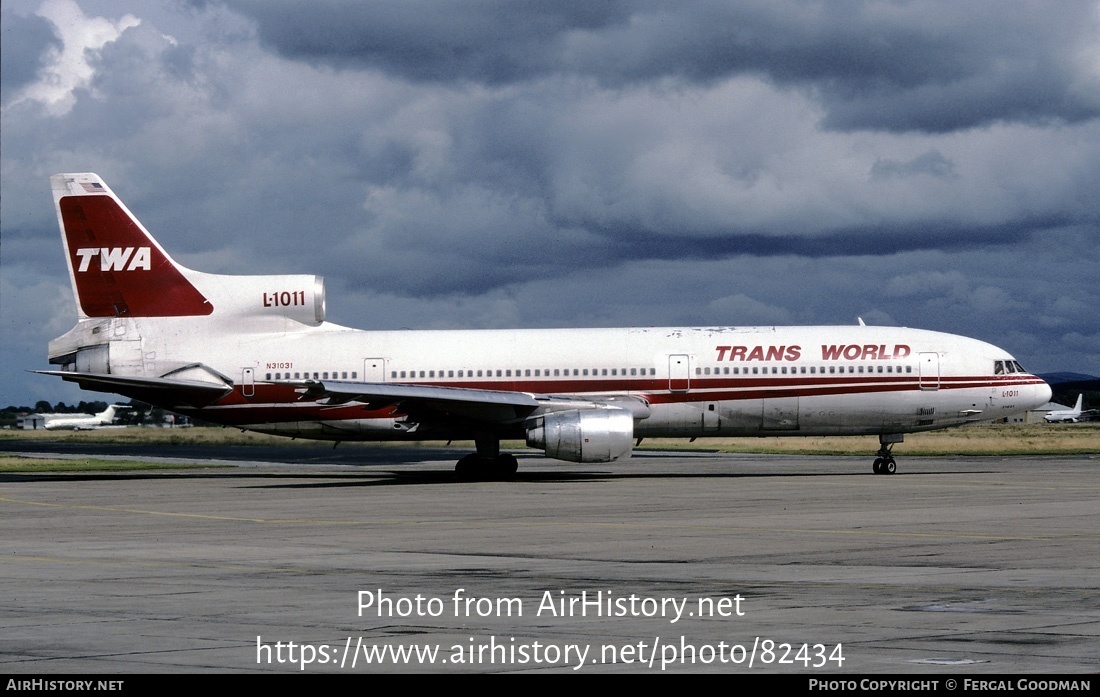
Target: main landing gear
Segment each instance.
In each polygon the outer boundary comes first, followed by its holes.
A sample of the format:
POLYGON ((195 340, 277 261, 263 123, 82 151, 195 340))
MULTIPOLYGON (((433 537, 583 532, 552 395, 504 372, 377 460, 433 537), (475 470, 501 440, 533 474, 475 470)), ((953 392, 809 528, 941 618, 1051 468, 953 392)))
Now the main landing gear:
POLYGON ((873 472, 876 474, 894 474, 896 471, 896 462, 892 454, 892 448, 895 443, 903 441, 903 434, 879 434, 880 448, 873 463, 873 472))
POLYGON ((477 452, 466 455, 459 460, 455 467, 456 474, 460 479, 469 480, 505 480, 513 478, 518 470, 518 460, 514 455, 507 453, 501 454, 499 450, 499 441, 495 439, 475 439, 477 452))
POLYGON ((876 457, 873 463, 873 470, 875 474, 894 474, 896 470, 896 463, 894 457, 887 452, 884 456, 876 457))

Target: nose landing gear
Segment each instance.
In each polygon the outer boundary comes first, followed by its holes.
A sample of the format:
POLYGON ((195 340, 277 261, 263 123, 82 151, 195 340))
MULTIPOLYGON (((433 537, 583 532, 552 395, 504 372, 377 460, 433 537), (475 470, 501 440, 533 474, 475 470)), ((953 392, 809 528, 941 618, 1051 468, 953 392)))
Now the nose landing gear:
POLYGON ((880 448, 873 463, 873 472, 876 474, 894 474, 896 471, 896 462, 892 454, 892 448, 895 443, 903 442, 904 434, 879 434, 880 448))
POLYGON ((896 462, 892 456, 888 456, 886 457, 877 457, 873 463, 873 472, 876 474, 894 474, 896 470, 896 462))

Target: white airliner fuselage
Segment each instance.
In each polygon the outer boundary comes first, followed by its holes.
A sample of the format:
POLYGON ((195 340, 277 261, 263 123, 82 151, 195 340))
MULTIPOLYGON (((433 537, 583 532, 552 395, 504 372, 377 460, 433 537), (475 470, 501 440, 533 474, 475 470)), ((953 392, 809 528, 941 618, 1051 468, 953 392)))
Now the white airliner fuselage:
POLYGON ((176 264, 95 174, 69 174, 51 179, 80 318, 75 328, 50 344, 50 361, 63 367, 54 373, 90 389, 114 391, 210 421, 288 436, 341 440, 474 439, 479 452, 460 461, 460 472, 486 467, 514 471, 514 457, 498 453, 501 438, 523 438, 552 457, 577 462, 602 462, 628 457, 635 439, 654 436, 879 435, 881 445, 874 471, 893 472, 890 446, 907 433, 1003 418, 1049 401, 1049 386, 1023 369, 1007 352, 985 342, 945 333, 896 327, 843 326, 407 331, 361 331, 326 323, 323 281, 318 276, 228 276, 199 273, 176 264))
POLYGON ((64 413, 50 414, 39 414, 44 420, 44 427, 48 430, 86 430, 109 427, 113 425, 116 415, 117 405, 111 405, 105 411, 95 414, 64 413))
POLYGON ((1064 422, 1075 423, 1079 421, 1082 415, 1083 399, 1083 393, 1079 395, 1074 408, 1067 410, 1056 410, 1048 412, 1043 419, 1049 423, 1059 423, 1064 422))

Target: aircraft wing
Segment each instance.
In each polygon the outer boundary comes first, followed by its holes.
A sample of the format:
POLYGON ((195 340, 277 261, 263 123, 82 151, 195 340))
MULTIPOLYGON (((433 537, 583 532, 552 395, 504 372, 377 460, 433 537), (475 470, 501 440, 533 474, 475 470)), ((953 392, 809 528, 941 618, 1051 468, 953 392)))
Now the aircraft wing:
POLYGON ((384 383, 364 383, 340 381, 309 382, 303 391, 303 399, 325 399, 330 404, 340 404, 353 401, 363 402, 372 410, 395 404, 406 411, 427 411, 491 422, 513 422, 524 419, 540 406, 540 402, 534 395, 526 393, 424 385, 408 385, 384 383))
POLYGON ((341 381, 308 382, 303 391, 303 399, 326 399, 329 404, 340 404, 352 401, 365 402, 371 410, 393 405, 410 412, 430 411, 438 415, 455 416, 495 423, 513 423, 527 418, 536 412, 617 407, 629 410, 637 419, 649 416, 648 403, 639 398, 622 395, 556 395, 424 385, 408 385, 388 383, 365 383, 341 381))

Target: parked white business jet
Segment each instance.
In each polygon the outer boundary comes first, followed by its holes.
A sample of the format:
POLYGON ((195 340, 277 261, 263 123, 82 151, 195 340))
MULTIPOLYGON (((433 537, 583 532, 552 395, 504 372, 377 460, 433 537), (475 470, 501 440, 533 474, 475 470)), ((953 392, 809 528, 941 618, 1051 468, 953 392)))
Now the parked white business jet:
POLYGON ((51 182, 79 316, 76 327, 49 344, 49 361, 61 369, 45 372, 94 390, 114 392, 208 421, 286 436, 336 440, 474 440, 477 451, 458 461, 459 474, 505 476, 516 472, 516 457, 499 452, 500 439, 521 438, 550 457, 575 462, 606 462, 630 456, 636 438, 661 437, 804 435, 878 435, 880 444, 873 471, 892 474, 897 466, 890 450, 904 434, 1002 418, 1048 402, 1051 389, 997 346, 960 336, 907 328, 862 326, 557 329, 366 332, 325 323, 325 291, 320 276, 237 276, 204 274, 178 265, 96 174, 55 174, 51 182))
POLYGON ((105 410, 97 414, 67 414, 63 413, 51 414, 40 414, 44 419, 44 427, 48 430, 85 430, 109 427, 113 425, 117 410, 121 408, 128 410, 129 406, 111 405, 105 410))
POLYGON ((1068 422, 1077 423, 1080 419, 1082 414, 1083 398, 1083 394, 1079 394, 1075 407, 1068 410, 1056 410, 1048 412, 1043 418, 1049 423, 1068 422))

